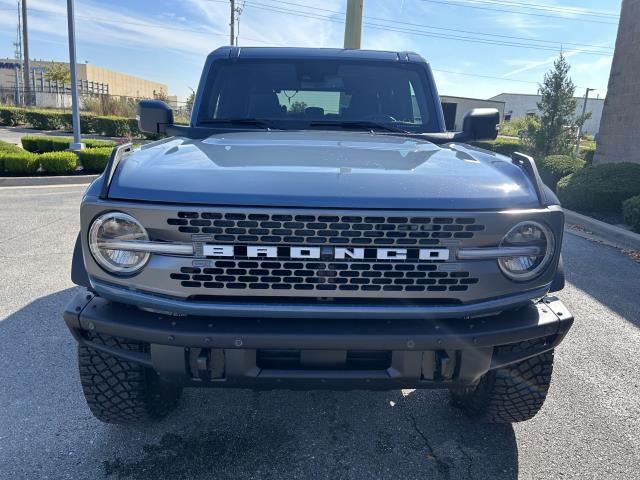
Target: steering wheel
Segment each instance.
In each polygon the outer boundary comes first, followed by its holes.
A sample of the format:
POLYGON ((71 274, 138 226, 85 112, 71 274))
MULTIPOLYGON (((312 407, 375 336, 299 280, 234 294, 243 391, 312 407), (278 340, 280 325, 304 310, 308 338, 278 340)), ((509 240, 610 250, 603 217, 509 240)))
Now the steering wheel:
POLYGON ((393 117, 393 116, 382 113, 377 113, 375 114, 368 115, 362 120, 370 121, 378 123, 390 123, 397 122, 396 118, 393 117))

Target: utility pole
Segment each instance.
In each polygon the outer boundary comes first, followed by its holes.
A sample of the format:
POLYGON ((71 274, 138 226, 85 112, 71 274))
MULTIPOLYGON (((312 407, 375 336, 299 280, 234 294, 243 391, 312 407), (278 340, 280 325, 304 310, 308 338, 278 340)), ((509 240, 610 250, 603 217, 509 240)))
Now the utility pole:
POLYGON ((15 48, 15 58, 20 64, 22 61, 22 32, 21 9, 21 4, 20 0, 17 0, 16 4, 17 6, 17 16, 18 24, 17 22, 16 41, 14 44, 15 48))
POLYGON ((345 49, 359 49, 361 46, 361 41, 362 25, 364 0, 348 0, 345 25, 344 46, 345 49))
MULTIPOLYGON (((582 113, 582 117, 584 117, 586 113, 587 104, 590 91, 594 91, 596 89, 588 88, 587 87, 584 99, 582 113)), ((580 151, 580 146, 582 130, 582 124, 578 129, 577 137, 576 142, 576 147, 575 152, 576 156, 578 156, 580 151)))
POLYGON ((28 107, 32 103, 30 83, 30 79, 29 77, 31 68, 30 67, 29 52, 28 37, 27 14, 27 0, 22 0, 22 17, 23 39, 22 38, 24 59, 23 62, 23 74, 24 102, 28 107))
MULTIPOLYGON (((71 85, 72 101, 73 142, 70 146, 70 150, 75 151, 82 150, 85 145, 81 143, 80 120, 77 74, 75 32, 74 5, 74 0, 67 0, 67 12, 68 26, 69 48, 71 85)), ((82 170, 83 168, 78 157, 78 170, 82 170)))
POLYGON ((230 44, 232 47, 235 43, 235 35, 234 31, 235 25, 235 0, 230 0, 230 25, 229 23, 230 29, 230 44))

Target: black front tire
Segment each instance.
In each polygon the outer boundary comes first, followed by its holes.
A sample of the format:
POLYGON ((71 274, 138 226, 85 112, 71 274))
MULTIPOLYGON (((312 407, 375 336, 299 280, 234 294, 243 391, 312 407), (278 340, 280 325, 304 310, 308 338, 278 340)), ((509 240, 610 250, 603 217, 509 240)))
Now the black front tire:
MULTIPOLYGON (((159 420, 174 410, 178 402, 182 388, 163 381, 155 371, 142 365, 124 360, 86 346, 78 346, 78 359, 81 382, 86 401, 91 411, 96 418, 106 423, 127 424, 159 420)), ((90 341, 114 348, 143 352, 145 344, 109 336, 93 335, 90 341)))
MULTIPOLYGON (((548 392, 552 375, 554 352, 551 350, 526 360, 490 371, 484 375, 476 386, 471 388, 452 391, 453 404, 461 409, 464 413, 473 418, 490 423, 514 423, 528 420, 534 417, 542 407, 548 392)), ((521 342, 523 343, 499 347, 503 351, 511 352, 535 348, 539 342, 521 342)))

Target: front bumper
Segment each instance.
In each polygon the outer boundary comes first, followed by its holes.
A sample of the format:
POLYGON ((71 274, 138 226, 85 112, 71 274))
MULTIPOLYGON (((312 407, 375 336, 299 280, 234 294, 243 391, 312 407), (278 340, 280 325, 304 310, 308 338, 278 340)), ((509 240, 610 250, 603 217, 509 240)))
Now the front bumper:
POLYGON ((309 318, 301 313, 299 318, 243 318, 164 315, 109 301, 84 290, 73 299, 64 313, 65 322, 79 343, 155 369, 162 376, 174 382, 190 386, 231 387, 263 389, 279 388, 306 389, 322 388, 343 389, 455 388, 474 384, 488 370, 519 361, 552 349, 560 343, 572 324, 573 316, 557 298, 548 296, 539 302, 496 315, 478 318, 438 319, 327 319, 309 318), (105 335, 143 342, 147 346, 142 353, 112 348, 100 341, 105 335), (498 347, 521 342, 523 348, 505 353, 498 347))

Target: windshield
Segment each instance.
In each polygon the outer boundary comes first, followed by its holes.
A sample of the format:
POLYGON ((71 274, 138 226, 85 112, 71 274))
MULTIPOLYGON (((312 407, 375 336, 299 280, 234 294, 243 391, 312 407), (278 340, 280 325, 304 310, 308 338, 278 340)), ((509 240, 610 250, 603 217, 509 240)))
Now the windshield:
POLYGON ((207 83, 197 123, 201 125, 232 123, 286 129, 315 128, 380 128, 393 131, 426 132, 439 131, 430 84, 425 69, 420 65, 403 63, 323 60, 241 60, 217 61, 207 83))

